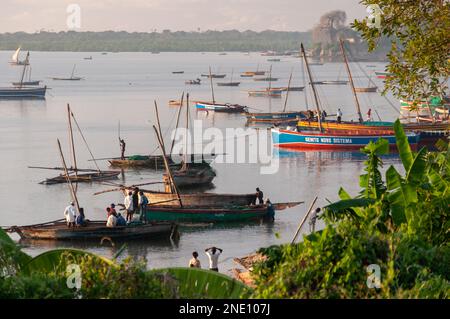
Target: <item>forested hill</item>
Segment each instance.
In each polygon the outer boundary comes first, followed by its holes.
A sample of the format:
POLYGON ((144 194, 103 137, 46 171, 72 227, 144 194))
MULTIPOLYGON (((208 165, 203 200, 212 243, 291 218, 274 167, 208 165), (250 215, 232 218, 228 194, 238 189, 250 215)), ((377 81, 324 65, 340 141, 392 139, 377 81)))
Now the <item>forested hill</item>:
POLYGON ((311 32, 292 32, 270 31, 257 32, 251 31, 240 32, 235 30, 225 31, 185 32, 181 31, 173 32, 167 30, 160 33, 115 32, 111 31, 101 32, 77 32, 73 31, 63 32, 42 32, 32 34, 21 32, 0 34, 0 50, 13 50, 20 46, 23 50, 46 51, 123 51, 160 51, 164 52, 171 51, 191 51, 195 52, 210 51, 214 52, 223 51, 263 51, 267 50, 280 51, 298 49, 300 42, 304 42, 309 47, 311 43, 311 32))

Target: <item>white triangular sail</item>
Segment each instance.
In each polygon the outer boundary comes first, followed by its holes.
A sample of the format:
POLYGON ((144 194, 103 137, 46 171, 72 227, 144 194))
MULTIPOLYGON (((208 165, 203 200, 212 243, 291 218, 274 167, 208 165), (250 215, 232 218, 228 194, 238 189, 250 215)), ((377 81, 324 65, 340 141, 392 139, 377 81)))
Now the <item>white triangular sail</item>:
POLYGON ((18 62, 18 58, 21 48, 22 47, 19 47, 12 56, 12 62, 18 63, 16 62, 18 62))

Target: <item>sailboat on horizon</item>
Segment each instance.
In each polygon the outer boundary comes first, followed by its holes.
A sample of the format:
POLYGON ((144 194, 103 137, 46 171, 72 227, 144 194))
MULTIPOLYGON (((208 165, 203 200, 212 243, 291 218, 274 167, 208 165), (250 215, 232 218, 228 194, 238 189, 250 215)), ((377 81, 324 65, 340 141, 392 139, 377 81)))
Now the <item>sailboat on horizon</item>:
POLYGON ((85 78, 79 77, 74 76, 75 68, 76 68, 76 64, 74 64, 72 71, 71 76, 67 78, 61 77, 52 77, 53 80, 57 80, 72 81, 78 81, 83 79, 85 78))
POLYGON ((21 48, 20 45, 17 50, 16 50, 12 56, 10 63, 10 65, 28 65, 29 63, 27 59, 26 59, 22 61, 19 60, 19 56, 21 48))

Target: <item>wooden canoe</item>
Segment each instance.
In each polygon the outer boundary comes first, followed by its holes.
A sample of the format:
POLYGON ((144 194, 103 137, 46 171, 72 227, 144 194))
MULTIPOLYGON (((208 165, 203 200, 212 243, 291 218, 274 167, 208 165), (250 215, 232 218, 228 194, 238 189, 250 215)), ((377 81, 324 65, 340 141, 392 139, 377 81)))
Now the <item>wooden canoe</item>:
MULTIPOLYGON (((215 178, 216 174, 214 170, 208 165, 199 165, 198 169, 194 166, 195 167, 190 167, 186 170, 173 171, 172 174, 176 185, 181 188, 190 187, 202 186, 207 184, 211 184, 212 180, 215 178)), ((170 184, 168 174, 163 174, 163 180, 166 184, 170 184)))
POLYGON ((68 228, 65 222, 57 222, 33 226, 14 226, 9 229, 10 232, 17 232, 22 239, 57 240, 98 240, 107 237, 114 239, 137 239, 144 238, 165 236, 169 237, 175 229, 174 223, 152 223, 144 224, 142 223, 124 226, 106 227, 106 221, 89 221, 86 226, 81 226, 72 228, 68 228))
MULTIPOLYGON (((215 207, 219 207, 227 205, 243 206, 251 204, 255 198, 255 193, 247 194, 226 194, 204 193, 181 193, 180 195, 183 205, 188 206, 215 207)), ((150 201, 150 206, 169 206, 178 207, 179 205, 177 195, 169 192, 164 192, 141 189, 150 201)), ((134 190, 134 188, 124 188, 123 193, 125 196, 129 192, 134 190)))
POLYGON ((377 92, 378 87, 374 86, 375 87, 355 87, 355 92, 364 93, 364 92, 369 93, 377 92))
MULTIPOLYGON (((185 206, 181 207, 165 206, 148 206, 146 216, 147 220, 152 221, 202 222, 240 222, 249 221, 257 219, 263 219, 268 217, 268 205, 247 205, 245 206, 235 206, 213 207, 193 207, 185 206)), ((280 207, 280 210, 298 205, 302 202, 295 202, 291 203, 277 203, 272 205, 275 211, 280 207)))
MULTIPOLYGON (((76 175, 69 175, 70 181, 73 183, 86 182, 90 182, 101 181, 106 180, 117 179, 121 171, 102 171, 100 172, 84 173, 76 175)), ((66 183, 67 181, 65 175, 61 174, 61 175, 51 178, 49 178, 39 183, 40 184, 49 185, 61 183, 66 183)))

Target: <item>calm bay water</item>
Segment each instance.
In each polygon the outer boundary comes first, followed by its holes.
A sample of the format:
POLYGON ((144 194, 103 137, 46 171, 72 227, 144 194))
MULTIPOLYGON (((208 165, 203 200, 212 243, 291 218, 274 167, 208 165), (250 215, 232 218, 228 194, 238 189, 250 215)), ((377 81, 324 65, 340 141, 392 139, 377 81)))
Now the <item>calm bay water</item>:
MULTIPOLYGON (((32 78, 42 80, 50 89, 45 101, 0 101, 0 201, 2 205, 0 220, 1 226, 31 224, 62 218, 64 209, 70 201, 70 193, 66 184, 46 186, 37 183, 48 177, 57 176, 57 171, 30 169, 26 166, 61 166, 55 138, 61 139, 67 161, 69 158, 66 104, 69 103, 96 158, 119 156, 118 123, 120 119, 121 133, 127 143, 127 155, 154 153, 157 145, 151 125, 155 122, 153 100, 158 102, 162 126, 168 144, 177 109, 168 105, 169 99, 179 99, 182 91, 189 92, 192 100, 211 100, 209 80, 204 77, 200 86, 186 86, 183 81, 198 78, 211 66, 214 73, 227 73, 227 78, 214 81, 229 81, 233 69, 234 73, 233 81, 242 81, 239 87, 214 87, 216 101, 245 104, 253 110, 274 111, 283 109, 284 99, 250 98, 245 91, 266 87, 268 83, 239 77, 240 72, 259 69, 268 70, 271 63, 257 53, 229 53, 225 56, 214 53, 107 53, 31 52, 32 78), (49 76, 70 76, 75 63, 75 75, 86 78, 81 81, 52 81, 49 76), (185 70, 184 74, 171 74, 171 71, 185 70), (83 60, 90 55, 93 60, 83 60)), ((261 164, 212 164, 217 172, 212 193, 252 193, 258 185, 272 202, 305 200, 305 204, 277 213, 275 224, 262 224, 256 223, 182 228, 179 243, 149 241, 128 243, 123 256, 147 257, 149 267, 186 266, 193 250, 198 250, 203 267, 207 267, 207 257, 201 252, 207 247, 215 245, 224 249, 220 265, 222 273, 235 266, 231 258, 246 255, 261 247, 290 241, 310 202, 318 195, 318 205, 326 204, 326 199, 335 200, 340 185, 354 195, 358 191, 359 175, 363 168, 364 156, 358 153, 340 152, 274 152, 280 161, 278 172, 270 175, 260 175, 261 164)), ((89 219, 105 219, 105 206, 124 201, 120 192, 112 192, 97 196, 92 194, 110 187, 94 183, 78 185, 78 197, 89 219)), ((357 119, 350 85, 318 86, 321 103, 329 114, 335 114, 338 107, 342 109, 345 119, 357 119)), ((58 247, 78 247, 110 257, 121 247, 89 243, 24 242, 25 251, 33 255, 58 247)), ((299 58, 283 57, 281 62, 273 62, 272 76, 280 79, 271 86, 287 86, 290 71, 294 71, 292 86, 304 86, 299 58)), ((230 114, 197 113, 191 104, 191 118, 201 120, 204 127, 232 128, 245 127, 245 116, 230 114)), ((359 94, 363 113, 370 107, 378 112, 383 120, 392 120, 398 115, 386 99, 376 94, 359 94)), ((0 52, 0 86, 7 86, 20 78, 22 67, 7 65, 12 52, 0 52)), ((316 80, 347 79, 344 67, 341 63, 329 63, 322 66, 311 66, 316 80)), ((161 180, 161 173, 150 170, 126 170, 120 183, 135 184, 161 180)), ((80 136, 76 132, 75 139, 79 168, 95 168, 80 136)), ((309 93, 289 92, 288 109, 293 110, 305 109, 305 93, 311 108, 313 104, 309 93)), ((368 81, 356 64, 350 63, 357 86, 367 86, 368 81)), ((369 74, 385 68, 382 63, 361 63, 361 67, 369 74), (377 65, 373 69, 365 64, 377 65)), ((385 158, 385 167, 390 164, 399 165, 396 156, 385 158)), ((98 161, 100 168, 108 169, 108 161, 98 161)), ((380 80, 372 79, 381 87, 380 80)))

